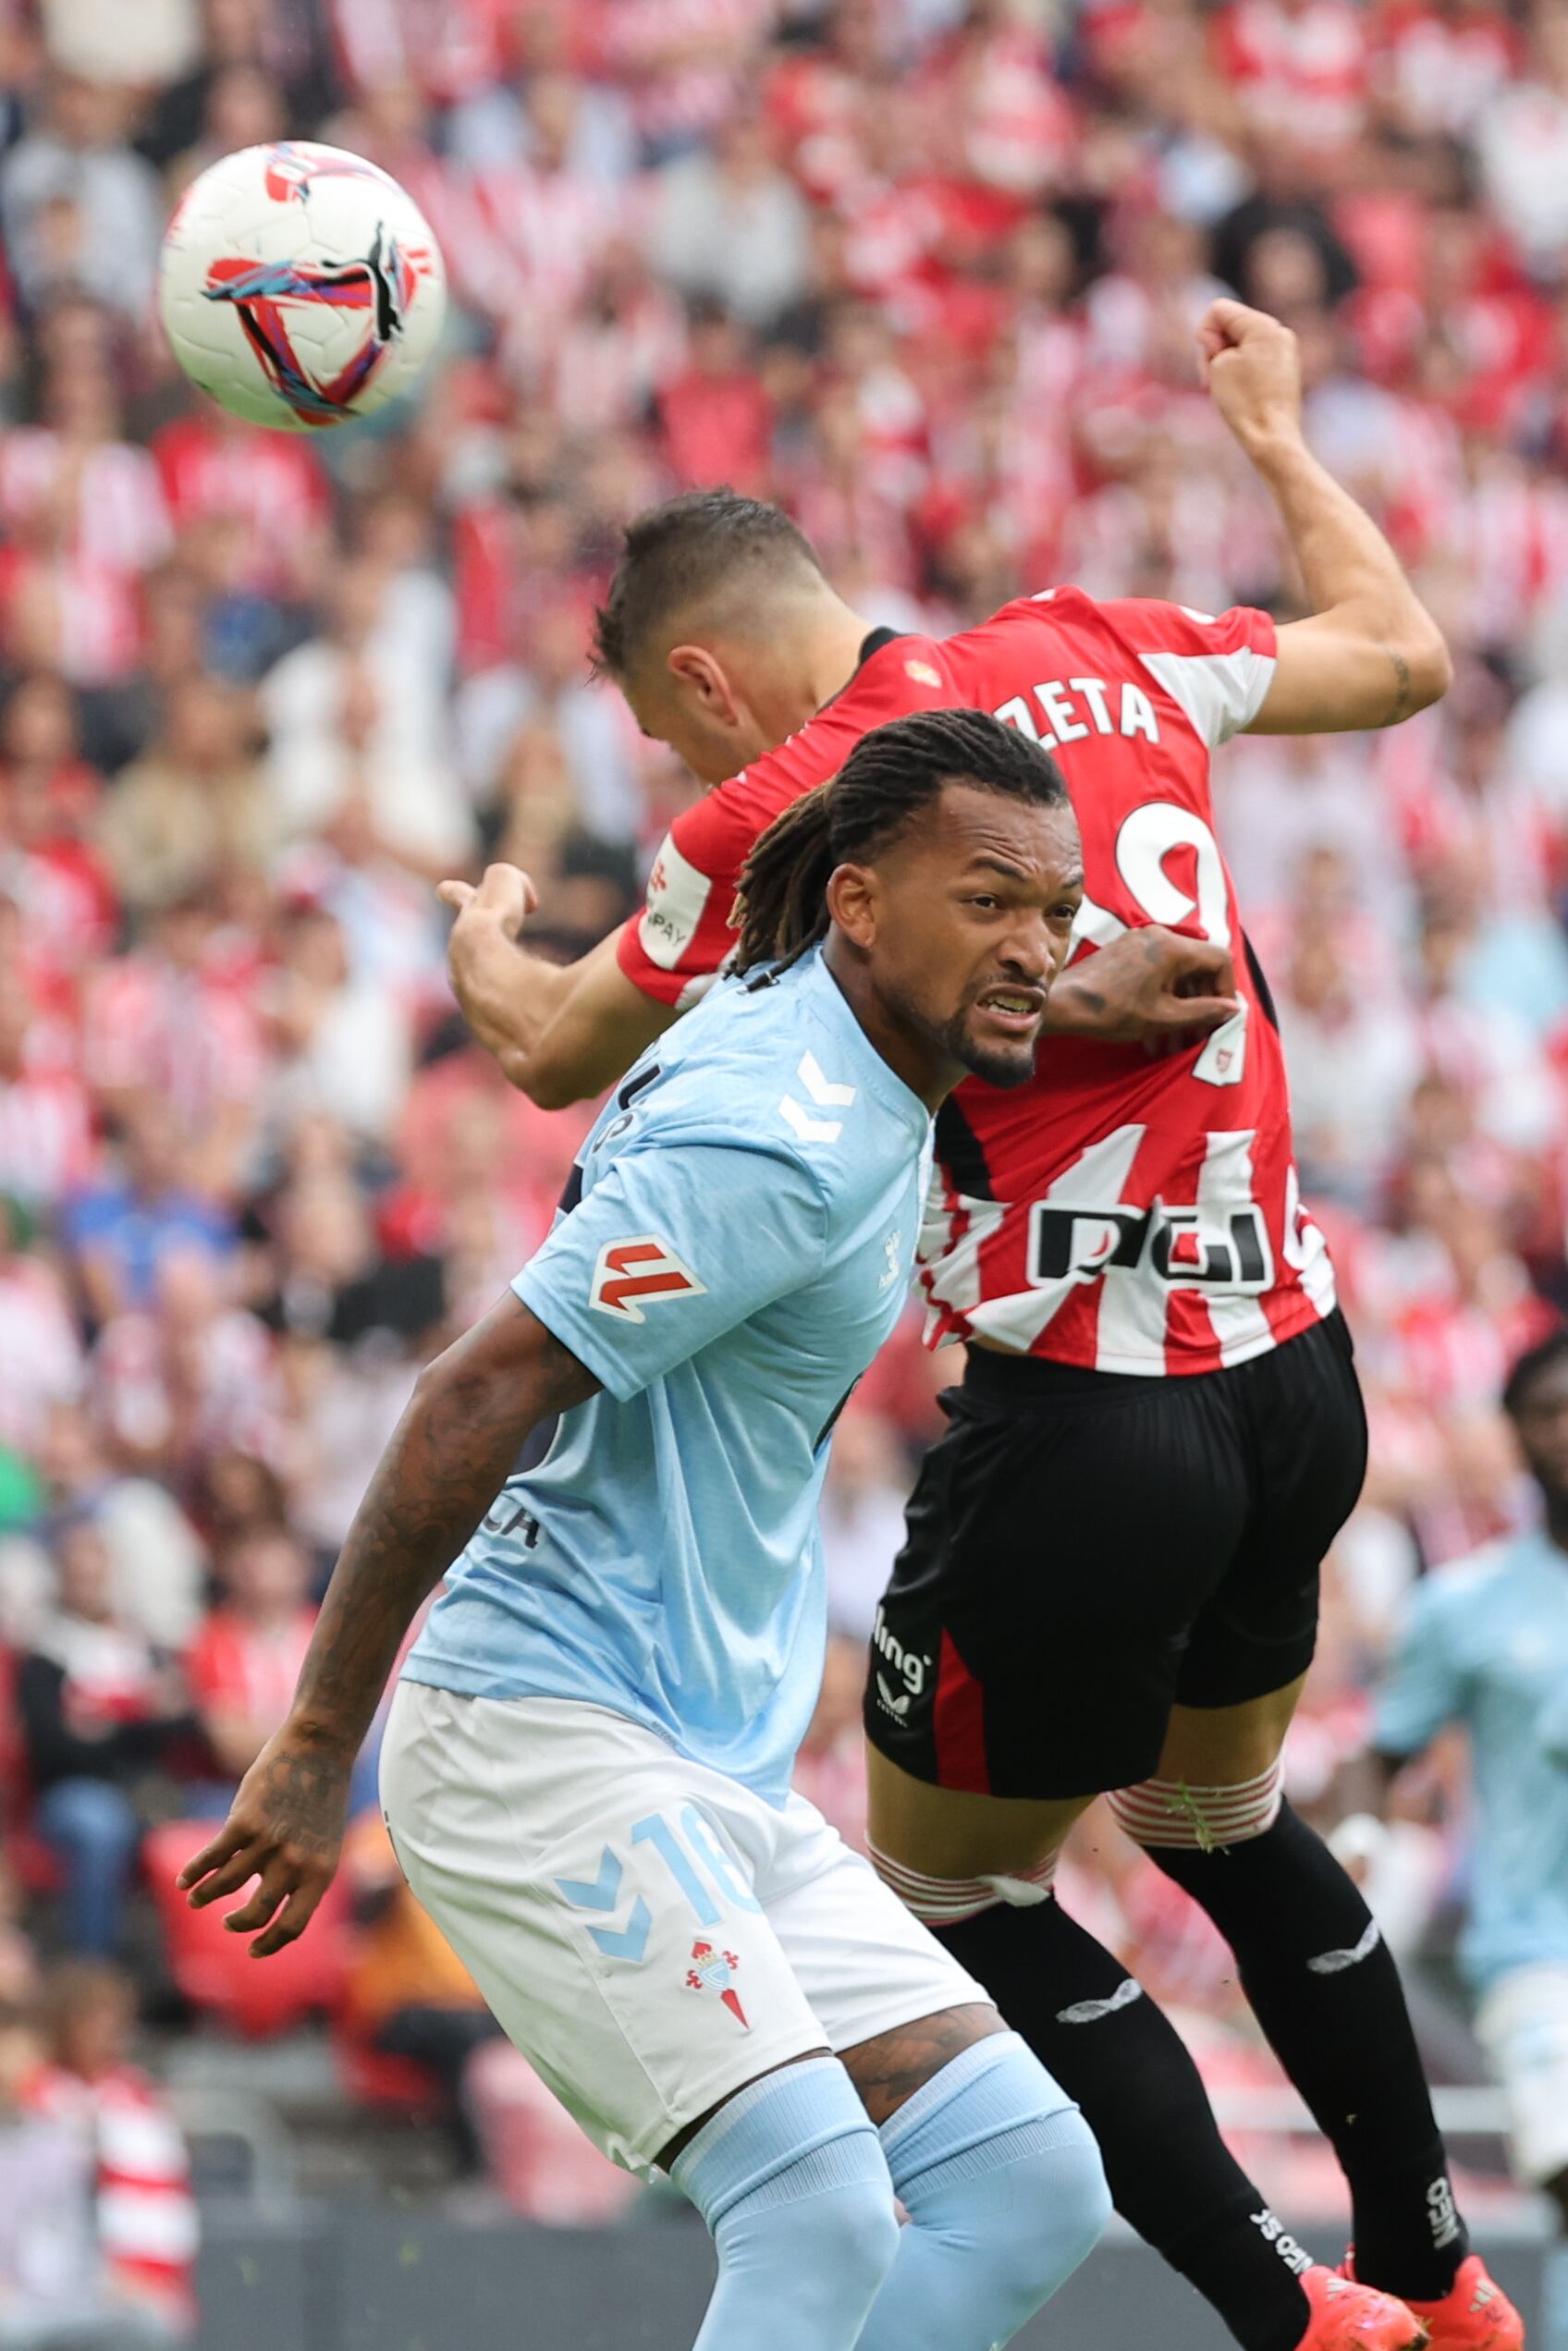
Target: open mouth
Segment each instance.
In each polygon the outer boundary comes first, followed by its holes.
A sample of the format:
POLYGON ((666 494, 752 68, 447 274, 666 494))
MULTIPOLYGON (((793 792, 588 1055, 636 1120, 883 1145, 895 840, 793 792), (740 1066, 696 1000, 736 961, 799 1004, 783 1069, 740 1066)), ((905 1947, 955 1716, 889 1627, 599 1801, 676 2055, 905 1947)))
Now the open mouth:
POLYGON ((1016 987, 997 987, 986 990, 976 1001, 976 1010, 986 1015, 990 1023, 1016 1035, 1028 1036, 1035 1031, 1046 1008, 1047 998, 1043 990, 1020 986, 1016 987))

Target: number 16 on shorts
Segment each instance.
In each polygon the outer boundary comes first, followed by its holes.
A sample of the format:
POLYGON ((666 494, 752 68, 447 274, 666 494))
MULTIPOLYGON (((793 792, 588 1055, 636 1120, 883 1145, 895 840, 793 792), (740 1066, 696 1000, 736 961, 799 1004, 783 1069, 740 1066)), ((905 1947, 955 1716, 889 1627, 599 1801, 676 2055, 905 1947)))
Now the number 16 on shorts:
MULTIPOLYGON (((645 1846, 662 1866, 674 1893, 686 1904, 698 1928, 717 1929, 729 1909, 760 1915, 761 1906, 700 1809, 690 1802, 680 1809, 678 1824, 663 1812, 650 1814, 631 1825, 626 1841, 632 1852, 645 1846)), ((655 1916, 645 1894, 634 1892, 628 1911, 625 1901, 628 1868, 614 1843, 606 1842, 594 1880, 557 1876, 553 1886, 570 1908, 582 1913, 625 1914, 615 1924, 587 1925, 589 1937, 606 1957, 640 1965, 646 1958, 655 1916)), ((733 1978, 740 1963, 735 1955, 699 1937, 693 1944, 687 1988, 717 1990, 742 2027, 747 2024, 733 1978)))

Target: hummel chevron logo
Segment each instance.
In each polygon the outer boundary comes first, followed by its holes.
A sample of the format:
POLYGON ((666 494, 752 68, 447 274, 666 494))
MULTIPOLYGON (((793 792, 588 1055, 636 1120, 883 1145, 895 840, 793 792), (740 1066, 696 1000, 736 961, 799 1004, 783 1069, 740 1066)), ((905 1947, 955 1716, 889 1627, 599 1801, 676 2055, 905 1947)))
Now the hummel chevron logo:
POLYGON ((706 1286, 659 1235, 645 1234, 605 1244, 597 1255, 590 1289, 590 1305, 595 1309, 641 1325, 645 1319, 643 1307, 705 1292, 706 1286))
MULTIPOLYGON (((814 1055, 808 1051, 799 1064, 797 1075, 811 1101, 817 1108, 848 1108, 856 1100, 856 1088, 827 1081, 814 1055)), ((801 1142, 833 1143, 839 1139, 842 1132, 842 1120, 814 1118, 792 1095, 786 1095, 779 1103, 779 1110, 801 1142)))
MULTIPOLYGON (((624 1867, 608 1844, 604 1849, 598 1875, 594 1882, 557 1879, 555 1882, 559 1892, 573 1908, 606 1914, 618 1907, 624 1867)), ((626 1929, 589 1928, 590 1936, 606 1956, 640 1963, 645 1954, 652 1926, 652 1912, 643 1896, 636 1897, 626 1929)))
POLYGON ((628 1926, 624 1930, 618 1931, 606 1928, 589 1928, 590 1937, 607 1957, 626 1959, 634 1965, 641 1963, 645 1953, 652 1928, 652 1913, 645 1900, 639 1896, 634 1903, 628 1926))
POLYGON ((613 1912, 619 1900, 624 1866, 608 1844, 604 1847, 598 1876, 593 1882, 558 1879, 555 1881, 560 1893, 575 1908, 602 1913, 613 1912))

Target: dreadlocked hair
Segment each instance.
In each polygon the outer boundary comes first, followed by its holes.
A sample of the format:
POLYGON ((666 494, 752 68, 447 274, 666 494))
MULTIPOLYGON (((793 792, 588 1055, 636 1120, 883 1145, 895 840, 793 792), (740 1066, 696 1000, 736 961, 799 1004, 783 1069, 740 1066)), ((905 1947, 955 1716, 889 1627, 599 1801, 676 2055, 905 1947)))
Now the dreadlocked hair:
POLYGON ((755 843, 741 876, 735 917, 741 935, 733 967, 742 973, 763 963, 792 965, 826 937, 831 925, 825 892, 834 869, 845 863, 868 863, 895 841, 915 816, 933 803, 949 781, 1046 807, 1067 805, 1067 790, 1056 763, 1040 746, 1016 729, 975 711, 950 709, 920 714, 884 724, 861 739, 836 777, 795 801, 755 843))

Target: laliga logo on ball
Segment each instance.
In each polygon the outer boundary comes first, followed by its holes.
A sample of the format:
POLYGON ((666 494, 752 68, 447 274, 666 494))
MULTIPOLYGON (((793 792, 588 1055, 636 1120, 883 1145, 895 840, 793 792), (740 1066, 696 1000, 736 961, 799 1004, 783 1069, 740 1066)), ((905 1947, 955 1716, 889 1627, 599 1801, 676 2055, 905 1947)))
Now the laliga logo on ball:
POLYGON ((318 430, 373 413, 413 384, 438 340, 445 310, 445 271, 434 237, 411 198, 391 177, 361 156, 311 142, 286 141, 229 155, 202 174, 184 197, 166 231, 160 270, 160 308, 172 348, 190 379, 237 416, 285 430, 318 430))

